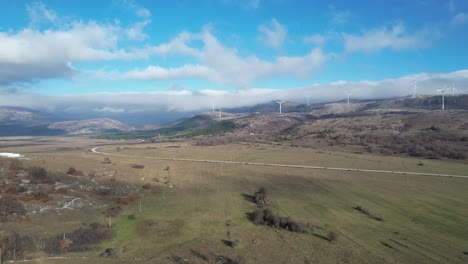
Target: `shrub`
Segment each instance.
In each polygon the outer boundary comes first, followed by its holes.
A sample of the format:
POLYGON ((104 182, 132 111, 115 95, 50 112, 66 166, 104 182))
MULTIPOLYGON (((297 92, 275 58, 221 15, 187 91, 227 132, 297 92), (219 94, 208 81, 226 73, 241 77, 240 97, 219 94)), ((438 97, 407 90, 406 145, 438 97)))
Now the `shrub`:
POLYGON ((70 167, 67 172, 67 174, 72 175, 74 175, 77 171, 74 167, 70 167))
POLYGON ((331 242, 333 242, 337 240, 337 234, 335 232, 331 231, 327 234, 327 239, 331 242))
POLYGON ((255 201, 257 205, 262 207, 273 203, 273 198, 271 192, 268 188, 262 187, 254 194, 255 198, 255 201))
POLYGON ((130 220, 135 220, 136 218, 137 217, 133 214, 130 215, 129 214, 127 218, 130 220))
POLYGON ((135 169, 143 169, 144 167, 144 165, 138 164, 132 164, 131 167, 135 169))
POLYGON ((289 217, 282 217, 274 214, 271 209, 267 208, 256 208, 252 214, 252 219, 255 224, 260 225, 266 225, 271 227, 284 229, 293 232, 305 233, 309 231, 310 225, 308 224, 297 222, 289 217))
POLYGON ((48 176, 48 174, 46 168, 34 166, 36 167, 31 167, 29 170, 29 176, 32 182, 35 183, 42 183, 49 182, 51 181, 48 176))
POLYGON ((114 217, 119 215, 122 209, 120 206, 116 206, 118 207, 112 207, 108 208, 105 212, 105 216, 106 216, 110 217, 108 216, 114 217))
POLYGON ((111 162, 110 158, 106 157, 106 159, 105 157, 103 163, 108 164, 112 163, 111 162))
POLYGON ((1 214, 0 218, 2 222, 5 222, 11 220, 16 220, 11 218, 17 217, 21 218, 26 215, 26 210, 22 203, 16 200, 12 197, 7 195, 2 195, 2 198, 0 198, 0 214, 1 214))
POLYGON ((12 182, 7 184, 3 187, 3 193, 12 194, 16 194, 18 193, 20 189, 19 190, 19 185, 16 183, 12 182))

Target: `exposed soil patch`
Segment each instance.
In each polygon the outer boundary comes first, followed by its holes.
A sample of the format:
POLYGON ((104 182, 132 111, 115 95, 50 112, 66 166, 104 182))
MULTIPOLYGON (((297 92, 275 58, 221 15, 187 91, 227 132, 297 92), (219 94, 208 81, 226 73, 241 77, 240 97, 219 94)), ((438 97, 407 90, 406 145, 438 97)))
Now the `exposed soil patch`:
POLYGON ((147 220, 145 221, 139 222, 136 226, 136 233, 140 235, 141 236, 148 236, 152 234, 156 229, 159 226, 159 222, 157 221, 151 220, 147 220))

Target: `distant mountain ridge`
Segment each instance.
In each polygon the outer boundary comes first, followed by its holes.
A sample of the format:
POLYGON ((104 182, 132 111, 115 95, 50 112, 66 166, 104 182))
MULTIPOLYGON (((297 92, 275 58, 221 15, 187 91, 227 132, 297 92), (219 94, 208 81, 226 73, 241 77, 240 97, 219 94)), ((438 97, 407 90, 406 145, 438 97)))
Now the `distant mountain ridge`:
POLYGON ((0 106, 0 125, 15 125, 34 126, 38 126, 50 124, 50 123, 60 121, 60 119, 52 115, 42 112, 26 108, 20 107, 0 106))
POLYGON ((113 132, 122 131, 126 132, 134 130, 133 128, 119 121, 111 119, 105 118, 99 118, 97 119, 93 119, 74 121, 65 121, 53 123, 48 126, 49 129, 56 129, 65 131, 68 135, 78 135, 99 133, 106 132, 113 132))
POLYGON ((66 135, 78 135, 99 133, 108 132, 125 131, 125 132, 133 130, 133 128, 119 121, 111 119, 103 118, 74 121, 64 121, 50 114, 26 108, 20 107, 0 106, 0 136, 43 136, 66 135))

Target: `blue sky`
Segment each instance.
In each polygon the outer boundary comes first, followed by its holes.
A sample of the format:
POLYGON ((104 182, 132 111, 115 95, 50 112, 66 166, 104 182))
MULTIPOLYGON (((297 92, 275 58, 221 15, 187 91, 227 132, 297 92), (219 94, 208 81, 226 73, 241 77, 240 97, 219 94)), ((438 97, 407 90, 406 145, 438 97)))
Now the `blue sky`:
POLYGON ((71 102, 82 99, 87 108, 99 112, 125 112, 154 107, 170 111, 196 111, 214 103, 229 106, 238 106, 279 98, 300 101, 308 94, 317 101, 342 99, 344 91, 353 91, 354 96, 363 98, 401 96, 411 93, 413 82, 417 81, 419 94, 430 94, 437 88, 455 83, 459 91, 464 92, 468 76, 468 1, 462 0, 327 1, 245 0, 201 0, 147 1, 139 0, 81 1, 11 1, 1 0, 0 14, 0 104, 12 104, 53 110, 78 111, 79 107, 71 102))

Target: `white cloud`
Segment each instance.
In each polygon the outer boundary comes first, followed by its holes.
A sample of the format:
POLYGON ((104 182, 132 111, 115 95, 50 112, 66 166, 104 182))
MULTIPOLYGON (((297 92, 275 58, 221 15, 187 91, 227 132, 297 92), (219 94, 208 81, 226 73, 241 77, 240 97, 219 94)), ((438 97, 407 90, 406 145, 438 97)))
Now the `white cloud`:
POLYGON ((395 79, 351 81, 342 80, 327 84, 318 84, 302 87, 283 89, 256 88, 226 91, 207 89, 196 91, 184 90, 151 92, 102 93, 75 95, 57 95, 51 96, 23 93, 7 93, 0 95, 0 105, 10 105, 27 107, 37 109, 47 109, 58 112, 77 113, 75 112, 88 113, 90 109, 102 114, 115 114, 124 109, 122 113, 151 112, 156 114, 166 111, 186 112, 191 111, 210 111, 213 104, 227 108, 247 106, 279 99, 301 103, 305 103, 306 95, 310 96, 312 102, 327 102, 343 100, 346 96, 344 92, 348 91, 352 93, 354 98, 360 99, 387 98, 391 97, 411 95, 413 91, 413 81, 417 81, 418 85, 417 93, 424 95, 433 95, 437 94, 436 90, 454 81, 459 93, 468 93, 468 69, 446 73, 423 73, 404 76, 395 79))
POLYGON ((125 112, 125 109, 121 108, 111 107, 104 107, 100 108, 95 108, 92 110, 96 112, 111 113, 121 113, 125 112))
POLYGON ((144 8, 138 8, 136 11, 137 16, 144 18, 149 18, 151 17, 151 13, 148 9, 144 8))
POLYGON ((230 84, 235 85, 240 88, 248 88, 253 81, 266 77, 275 76, 284 76, 292 74, 299 76, 305 76, 313 70, 319 68, 332 57, 332 55, 323 53, 321 49, 317 48, 313 49, 307 54, 303 56, 283 56, 277 57, 271 61, 262 60, 253 55, 244 57, 240 57, 235 49, 230 48, 224 45, 211 33, 210 28, 205 28, 202 33, 192 34, 185 31, 169 42, 155 47, 150 48, 151 52, 164 56, 171 54, 179 54, 192 57, 199 61, 199 64, 188 64, 174 68, 167 69, 157 66, 150 66, 143 70, 137 69, 123 74, 124 78, 152 80, 186 78, 200 78, 222 84, 230 84), (194 41, 198 41, 202 43, 203 47, 189 46, 194 41))
POLYGON ((271 27, 269 27, 265 25, 261 25, 257 28, 260 32, 260 34, 259 39, 268 46, 275 49, 280 49, 283 45, 287 37, 287 31, 286 27, 280 24, 276 19, 272 19, 271 22, 271 27))
POLYGON ((207 67, 200 65, 186 65, 176 68, 171 68, 167 69, 157 66, 149 66, 143 70, 135 70, 128 72, 123 75, 123 78, 129 79, 142 80, 158 80, 167 79, 194 78, 199 78, 208 79, 214 81, 219 80, 216 73, 211 69, 207 67))
POLYGON ((58 22, 58 17, 55 11, 48 9, 43 3, 39 2, 35 2, 26 6, 26 9, 28 13, 30 20, 30 25, 33 26, 40 23, 45 22, 55 23, 58 22))
POLYGON ((246 7, 250 8, 255 9, 259 8, 260 4, 261 1, 259 0, 247 0, 247 2, 246 7))
POLYGON ((460 26, 464 25, 468 23, 468 13, 459 13, 455 15, 450 22, 450 25, 455 26, 460 26))
POLYGON ((345 24, 350 20, 352 13, 348 10, 339 10, 334 7, 335 6, 331 6, 329 7, 330 13, 330 21, 332 24, 339 25, 345 24))
MULTIPOLYGON (((74 71, 70 66, 70 62, 80 62, 125 59, 145 58, 148 54, 138 50, 130 52, 119 47, 121 42, 125 40, 140 40, 146 37, 142 29, 148 24, 149 20, 133 24, 129 27, 123 27, 117 23, 111 24, 103 24, 93 21, 85 22, 77 20, 61 23, 60 25, 41 30, 30 27, 15 32, 11 31, 0 31, 0 83, 27 82, 37 79, 70 76, 74 71)), ((36 23, 42 19, 46 19, 51 22, 60 20, 53 11, 47 9, 44 5, 39 3, 28 7, 32 22, 36 23)))
POLYGON ((360 51, 368 53, 376 52, 384 49, 401 50, 408 50, 428 47, 427 46, 431 43, 427 36, 427 33, 423 31, 419 32, 407 32, 403 24, 397 24, 390 28, 382 27, 367 31, 360 35, 346 34, 345 32, 343 35, 345 42, 345 48, 347 52, 353 52, 360 51))
POLYGON ((197 57, 201 56, 197 49, 193 48, 188 45, 191 41, 191 40, 195 38, 195 35, 188 32, 182 32, 176 37, 167 43, 161 44, 157 46, 149 48, 149 52, 162 56, 167 56, 173 54, 178 54, 197 57))
POLYGON ((315 35, 308 36, 303 38, 303 42, 305 43, 309 43, 318 46, 320 46, 324 44, 326 40, 325 37, 319 34, 313 34, 315 35))

